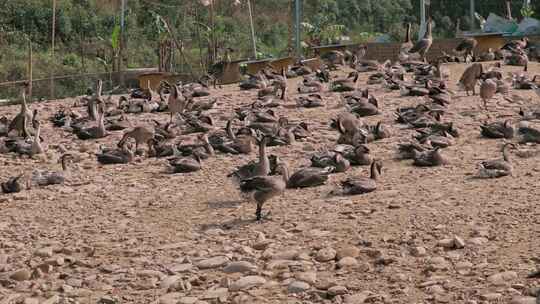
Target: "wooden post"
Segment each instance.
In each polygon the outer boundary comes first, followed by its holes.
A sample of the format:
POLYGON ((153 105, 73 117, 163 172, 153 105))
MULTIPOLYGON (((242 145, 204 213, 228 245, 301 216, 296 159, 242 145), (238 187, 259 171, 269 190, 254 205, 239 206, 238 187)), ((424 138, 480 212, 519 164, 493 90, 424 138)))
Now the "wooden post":
POLYGON ((52 22, 52 30, 51 37, 52 35, 51 48, 51 62, 52 66, 49 72, 50 72, 50 98, 51 100, 55 98, 54 78, 55 56, 55 39, 56 17, 56 0, 51 0, 53 1, 52 22))
POLYGON ((28 39, 28 78, 29 80, 27 96, 28 94, 28 101, 31 101, 32 99, 33 76, 33 64, 32 62, 33 60, 32 43, 29 36, 28 39))
POLYGON ((471 29, 474 29, 475 27, 475 0, 470 0, 470 23, 471 29))
POLYGON ((120 73, 120 85, 123 89, 125 86, 124 63, 124 57, 125 35, 125 12, 126 0, 121 0, 121 26, 120 45, 119 56, 118 69, 120 73))
POLYGON ((252 45, 253 57, 255 59, 257 59, 257 55, 256 40, 254 26, 252 13, 251 0, 247 0, 248 7, 249 13, 250 24, 251 32, 252 45))
POLYGON ((301 43, 301 20, 302 12, 301 14, 302 6, 302 0, 296 0, 295 3, 295 37, 296 55, 300 58, 302 54, 301 43))

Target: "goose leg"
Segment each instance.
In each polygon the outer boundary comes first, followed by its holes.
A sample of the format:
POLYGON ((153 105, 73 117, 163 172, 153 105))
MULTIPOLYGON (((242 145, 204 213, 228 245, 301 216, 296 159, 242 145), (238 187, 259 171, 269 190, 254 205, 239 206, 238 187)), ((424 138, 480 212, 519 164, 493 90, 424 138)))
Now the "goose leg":
POLYGON ((261 222, 262 220, 262 203, 257 202, 256 213, 255 212, 256 217, 256 221, 261 222))

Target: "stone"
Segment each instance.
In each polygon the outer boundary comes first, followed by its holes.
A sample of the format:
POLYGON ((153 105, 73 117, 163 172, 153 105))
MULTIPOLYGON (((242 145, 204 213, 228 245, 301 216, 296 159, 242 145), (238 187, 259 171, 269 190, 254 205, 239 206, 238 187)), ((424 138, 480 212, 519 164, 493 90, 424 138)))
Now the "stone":
POLYGON ((16 281, 22 281, 29 280, 31 277, 31 273, 29 270, 25 269, 21 269, 21 270, 16 271, 10 275, 10 278, 16 281))
POLYGON ((195 264, 199 269, 211 269, 221 267, 225 265, 229 262, 229 258, 225 256, 217 256, 215 257, 203 260, 200 261, 195 264))
MULTIPOLYGON (((179 299, 184 295, 182 293, 174 292, 172 293, 168 293, 164 295, 162 295, 159 299, 159 304, 175 304, 179 303, 179 299)), ((195 302, 191 302, 194 303, 196 303, 195 302)), ((196 297, 195 300, 196 301, 196 297)))
POLYGON ((488 294, 484 294, 480 295, 480 299, 488 301, 497 301, 501 299, 502 298, 502 294, 498 293, 486 293, 488 294))
POLYGON ((218 288, 214 289, 208 290, 203 294, 202 299, 209 300, 215 299, 219 299, 222 303, 226 302, 229 295, 229 291, 228 288, 218 288))
MULTIPOLYGON (((538 304, 537 299, 538 298, 525 296, 519 296, 521 297, 516 297, 511 300, 510 303, 511 304, 538 304)), ((540 297, 539 299, 538 301, 540 301, 540 297)))
POLYGON ((425 248, 423 247, 417 246, 419 247, 415 247, 411 248, 411 255, 415 257, 423 257, 427 255, 427 252, 425 248))
POLYGON ((22 304, 39 304, 40 302, 38 298, 25 298, 22 304))
POLYGON ((44 248, 43 248, 36 250, 35 255, 41 257, 45 258, 49 258, 52 257, 53 253, 53 248, 51 247, 46 247, 44 248))
POLYGON ((292 281, 288 286, 287 290, 288 290, 289 293, 301 293, 306 291, 310 289, 311 285, 307 283, 302 281, 292 281))
POLYGON ((345 257, 341 259, 337 262, 339 268, 349 268, 358 266, 358 262, 356 258, 350 257, 345 257))
POLYGON ((250 263, 246 261, 236 261, 228 264, 223 270, 226 273, 243 273, 254 272, 257 270, 257 266, 250 263))
POLYGON ((454 240, 449 238, 445 239, 443 239, 438 241, 437 244, 437 246, 442 247, 448 249, 453 249, 454 247, 454 240))
POLYGON ((351 295, 345 295, 344 298, 344 303, 347 304, 360 304, 365 303, 365 302, 372 294, 372 293, 368 291, 364 291, 357 294, 351 295))
POLYGON ((167 268, 169 272, 174 273, 182 273, 190 271, 193 267, 193 265, 189 263, 181 263, 183 264, 179 264, 173 265, 168 268, 167 268))
POLYGON ((467 243, 469 244, 479 246, 488 243, 489 240, 487 238, 483 237, 476 237, 468 239, 467 243))
POLYGON ((198 302, 198 298, 194 297, 183 297, 179 299, 178 304, 194 304, 198 302))
POLYGON ((162 279, 161 283, 160 284, 160 288, 167 290, 177 283, 180 279, 181 281, 181 276, 177 275, 172 275, 174 276, 168 276, 162 279))
POLYGON ((492 275, 487 278, 488 282, 489 282, 495 285, 500 286, 508 285, 511 281, 517 279, 518 277, 517 273, 513 271, 508 271, 504 272, 498 273, 492 275))
POLYGON ((294 260, 298 257, 299 253, 297 250, 286 250, 288 251, 283 251, 273 254, 272 257, 273 260, 294 260))
POLYGON ((336 255, 336 251, 333 248, 327 247, 318 251, 315 257, 315 260, 319 262, 327 262, 335 259, 336 255))
POLYGON ((344 295, 348 293, 348 289, 344 286, 337 285, 339 286, 334 286, 329 288, 328 290, 328 294, 332 296, 344 295))
POLYGON ((454 236, 453 240, 454 244, 454 248, 459 249, 461 249, 465 247, 465 241, 463 239, 458 236, 454 236))
POLYGON ((360 255, 360 251, 357 247, 353 246, 348 246, 338 250, 336 254, 336 258, 337 260, 341 260, 342 258, 349 257, 356 258, 360 255))
MULTIPOLYGON (((42 302, 40 303, 43 304, 55 304, 59 303, 61 299, 60 298, 58 295, 55 295, 42 302)), ((97 302, 99 303, 97 304, 117 304, 115 303, 117 302, 113 303, 97 302)))
POLYGON ((230 291, 234 291, 247 290, 251 288, 263 285, 266 283, 266 279, 260 276, 245 276, 233 282, 230 287, 230 291))
POLYGON ((311 284, 315 284, 317 280, 317 273, 312 271, 308 271, 310 272, 303 272, 295 273, 294 278, 295 276, 296 280, 304 282, 311 284))

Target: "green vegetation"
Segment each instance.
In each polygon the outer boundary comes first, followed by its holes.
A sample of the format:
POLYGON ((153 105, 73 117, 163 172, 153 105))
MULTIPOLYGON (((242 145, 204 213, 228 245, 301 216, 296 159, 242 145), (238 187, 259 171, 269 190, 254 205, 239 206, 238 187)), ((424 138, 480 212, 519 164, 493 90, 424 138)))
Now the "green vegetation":
MULTIPOLYGON (((51 61, 51 38, 52 0, 27 0, 23 1, 1 1, 0 9, 3 13, 0 17, 0 82, 25 79, 27 72, 27 37, 32 41, 34 50, 34 78, 47 78, 50 74, 63 75, 90 73, 108 73, 118 69, 120 62, 120 17, 119 0, 57 0, 55 61, 51 61)), ((223 58, 226 48, 232 48, 231 58, 247 58, 252 54, 246 1, 214 0, 214 15, 212 19, 209 7, 202 5, 200 0, 129 0, 126 15, 126 36, 127 50, 124 55, 124 65, 130 68, 157 67, 159 60, 159 44, 175 48, 166 29, 166 22, 182 45, 184 57, 176 49, 172 54, 170 65, 175 72, 186 73, 188 62, 196 73, 206 70, 211 61, 223 58)), ((306 44, 323 44, 335 42, 347 36, 353 41, 369 41, 382 34, 387 34, 390 39, 402 40, 404 24, 411 21, 417 27, 419 20, 419 0, 385 0, 369 1, 347 0, 321 0, 317 1, 304 1, 303 32, 306 44)), ((294 3, 290 0, 252 0, 253 11, 259 57, 287 55, 292 49, 294 32, 292 21, 294 3)), ((461 18, 462 30, 470 26, 468 15, 468 0, 454 1, 433 1, 431 10, 435 23, 435 35, 439 37, 450 37, 454 35, 456 19, 461 18)), ((78 80, 70 79, 58 81, 57 96, 80 93, 96 80, 90 77, 78 80)), ((485 17, 490 11, 504 16, 504 0, 476 0, 477 11, 485 17)), ((514 12, 529 16, 540 10, 540 4, 533 3, 531 7, 522 9, 521 1, 513 1, 514 12)), ((47 96, 46 85, 36 84, 36 95, 47 96)), ((7 96, 10 92, 1 88, 0 98, 7 96)))

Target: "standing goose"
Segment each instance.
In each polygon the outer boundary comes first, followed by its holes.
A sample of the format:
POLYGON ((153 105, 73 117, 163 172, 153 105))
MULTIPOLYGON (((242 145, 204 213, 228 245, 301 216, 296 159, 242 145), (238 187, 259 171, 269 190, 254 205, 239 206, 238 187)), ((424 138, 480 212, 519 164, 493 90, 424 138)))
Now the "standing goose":
POLYGON ((95 95, 94 93, 91 98, 87 100, 87 104, 86 105, 89 118, 93 121, 97 120, 99 116, 98 107, 99 103, 100 105, 102 101, 102 89, 103 83, 101 79, 97 82, 95 95))
POLYGON ((133 138, 135 141, 135 151, 136 153, 139 149, 140 144, 147 144, 149 148, 150 146, 150 140, 154 138, 155 133, 154 130, 152 130, 146 127, 141 126, 137 126, 139 127, 136 127, 130 131, 125 133, 124 134, 121 140, 119 141, 118 146, 119 147, 123 146, 125 143, 129 138, 133 138))
POLYGON ((475 89, 475 88, 477 81, 481 76, 483 72, 483 67, 481 63, 475 63, 470 66, 466 68, 466 69, 463 73, 458 83, 459 86, 466 91, 467 96, 469 96, 469 91, 472 91, 474 96, 476 94, 475 89))
POLYGON ((31 134, 28 133, 28 128, 27 124, 32 120, 32 115, 30 111, 26 102, 26 91, 28 88, 29 84, 25 84, 22 89, 21 93, 22 97, 20 111, 11 122, 7 131, 8 134, 13 130, 17 130, 18 136, 27 137, 31 134))
POLYGON ((483 80, 480 86, 480 96, 483 101, 484 107, 487 111, 487 102, 491 99, 493 98, 497 91, 497 84, 494 80, 490 79, 483 80))
POLYGON ((375 191, 377 188, 377 181, 382 172, 382 164, 379 160, 375 160, 371 163, 370 172, 370 177, 353 177, 341 182, 341 186, 342 190, 341 194, 346 195, 359 195, 375 191))
POLYGON ((481 125, 481 135, 488 138, 492 138, 496 139, 501 138, 512 139, 514 136, 514 129, 511 123, 511 120, 507 120, 503 122, 484 123, 484 125, 481 125))
POLYGON ((410 49, 409 53, 419 53, 421 56, 423 61, 426 62, 426 55, 429 50, 430 49, 433 42, 432 34, 432 30, 431 17, 427 19, 427 25, 426 32, 423 38, 416 42, 414 46, 410 49))
POLYGON ((407 53, 413 48, 414 44, 413 44, 410 36, 411 32, 411 23, 408 23, 407 26, 406 31, 406 35, 404 41, 401 45, 400 49, 401 53, 407 53))
POLYGON ((34 156, 35 155, 44 153, 44 148, 41 143, 40 132, 41 134, 41 123, 38 121, 35 122, 36 129, 36 133, 33 140, 30 151, 30 156, 34 156))
POLYGON ((173 85, 170 85, 171 92, 168 98, 168 108, 170 112, 170 123, 174 122, 173 121, 174 116, 178 113, 182 114, 186 106, 187 102, 186 98, 183 95, 179 88, 176 84, 171 84, 173 85))
POLYGON ((227 176, 241 182, 246 179, 252 178, 256 176, 267 176, 270 172, 270 162, 267 153, 266 144, 267 146, 268 137, 263 135, 259 142, 259 157, 258 161, 254 161, 240 167, 227 176))
POLYGON ((502 149, 503 159, 489 160, 483 161, 479 163, 479 167, 478 178, 495 178, 507 176, 512 175, 513 171, 513 166, 512 166, 509 154, 509 147, 517 147, 511 143, 506 143, 502 149))
POLYGON ((262 212, 262 208, 265 203, 271 199, 283 193, 287 187, 288 171, 285 164, 280 164, 278 167, 278 171, 282 176, 261 176, 263 175, 256 176, 242 180, 240 184, 240 191, 256 203, 256 210, 255 215, 257 221, 261 221, 264 217, 268 217, 269 213, 263 216, 262 212))

